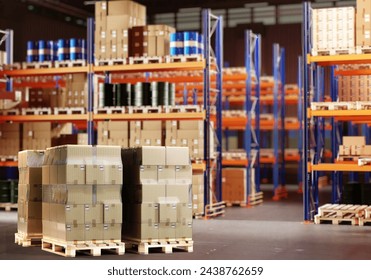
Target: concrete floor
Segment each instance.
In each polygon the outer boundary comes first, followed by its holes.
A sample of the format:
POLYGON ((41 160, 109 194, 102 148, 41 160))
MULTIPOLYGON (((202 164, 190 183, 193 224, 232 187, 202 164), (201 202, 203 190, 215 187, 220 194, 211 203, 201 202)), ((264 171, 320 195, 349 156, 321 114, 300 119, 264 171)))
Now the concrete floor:
MULTIPOLYGON (((154 252, 144 256, 127 252, 124 256, 105 254, 93 259, 102 259, 159 260, 179 260, 183 259, 198 260, 210 259, 221 260, 245 259, 250 260, 364 260, 371 260, 371 226, 332 225, 328 224, 318 225, 303 223, 303 211, 301 195, 295 192, 296 188, 291 189, 288 199, 276 202, 270 200, 272 187, 265 191, 264 204, 250 209, 235 207, 227 208, 224 216, 211 220, 194 220, 194 253, 189 253, 178 251, 172 254, 166 254, 154 252)), ((13 243, 16 230, 16 212, 8 212, 0 211, 0 259, 66 259, 57 255, 43 251, 38 247, 24 248, 13 243)), ((84 254, 76 256, 77 259, 92 259, 92 257, 84 254)), ((325 192, 320 196, 328 198, 329 193, 325 192)))

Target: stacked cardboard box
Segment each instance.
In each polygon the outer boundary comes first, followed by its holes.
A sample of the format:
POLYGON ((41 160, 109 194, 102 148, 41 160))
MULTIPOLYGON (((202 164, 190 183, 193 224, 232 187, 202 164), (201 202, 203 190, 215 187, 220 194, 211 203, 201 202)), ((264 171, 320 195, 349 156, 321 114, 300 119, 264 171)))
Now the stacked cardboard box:
POLYGON ((80 145, 88 145, 88 134, 86 133, 78 133, 77 136, 77 144, 80 145))
POLYGON ((2 51, 0 51, 0 65, 8 64, 6 63, 7 55, 6 57, 6 52, 2 51))
POLYGON ((44 239, 67 241, 78 241, 121 240, 122 204, 121 198, 122 178, 121 146, 114 146, 66 145, 47 149, 42 168, 43 200, 42 207, 43 229, 44 239))
POLYGON ((52 131, 51 130, 51 122, 30 122, 23 124, 23 133, 22 146, 23 150, 45 150, 46 148, 51 146, 52 131))
POLYGON ((153 146, 162 146, 162 121, 130 121, 130 136, 129 147, 153 146))
MULTIPOLYGON (((353 101, 351 102, 360 101, 371 101, 371 75, 351 76, 341 76, 341 74, 338 78, 338 91, 339 101, 353 101)), ((348 66, 343 66, 339 69, 345 70, 349 70, 368 69, 370 66, 362 65, 352 65, 348 66)))
POLYGON ((188 147, 189 149, 191 159, 199 159, 203 158, 204 154, 204 125, 203 121, 194 121, 183 120, 179 121, 166 121, 166 146, 175 146, 188 147))
POLYGON ((87 105, 87 79, 86 74, 72 74, 67 77, 66 84, 66 107, 86 107, 87 105))
POLYGON ((312 14, 312 55, 317 55, 322 52, 332 55, 338 52, 354 53, 355 49, 355 11, 354 7, 338 7, 340 8, 317 9, 313 9, 312 14))
POLYGON ((147 240, 170 239, 179 239, 192 238, 192 169, 189 158, 188 148, 174 147, 146 147, 131 149, 122 149, 122 156, 124 167, 124 177, 123 196, 124 206, 123 239, 147 240))
POLYGON ((0 124, 0 155, 5 156, 16 156, 20 150, 20 125, 16 123, 2 123, 4 124, 0 124))
POLYGON ((39 107, 50 107, 50 100, 51 92, 54 90, 49 89, 37 88, 33 88, 29 90, 29 99, 28 106, 32 108, 39 107))
POLYGON ((367 0, 357 0, 356 21, 356 46, 359 47, 371 47, 371 23, 370 19, 371 13, 371 1, 367 0))
POLYGON ((204 212, 204 174, 202 173, 193 173, 192 177, 192 181, 193 205, 193 215, 202 215, 204 212))
POLYGON ((130 31, 130 42, 129 55, 134 57, 149 56, 164 56, 169 55, 170 51, 170 33, 174 33, 175 29, 169 26, 163 25, 150 25, 146 26, 139 26, 133 27, 130 31))
POLYGON ((128 30, 134 26, 146 25, 146 7, 132 1, 101 1, 96 3, 95 8, 95 59, 101 60, 114 59, 123 59, 128 57, 129 53, 129 41, 128 30))
POLYGON ((128 147, 129 137, 128 125, 128 121, 101 121, 103 122, 98 122, 98 128, 97 132, 98 134, 97 141, 98 145, 117 145, 125 148, 128 147))
POLYGON ((18 197, 18 234, 20 234, 24 237, 33 236, 42 236, 42 165, 44 158, 44 151, 26 150, 18 153, 18 166, 19 174, 18 197))
POLYGON ((235 202, 247 202, 246 185, 246 168, 223 168, 222 173, 222 185, 223 183, 222 191, 222 195, 223 201, 234 203, 235 202))

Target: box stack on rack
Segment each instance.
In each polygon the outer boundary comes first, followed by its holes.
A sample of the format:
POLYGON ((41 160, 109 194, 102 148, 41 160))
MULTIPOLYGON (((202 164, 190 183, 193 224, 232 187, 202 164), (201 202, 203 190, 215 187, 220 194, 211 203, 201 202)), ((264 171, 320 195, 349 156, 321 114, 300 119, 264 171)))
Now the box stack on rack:
POLYGON ((129 147, 153 146, 162 146, 162 121, 130 121, 130 136, 129 147))
POLYGON ((160 57, 165 56, 170 54, 170 34, 175 32, 175 29, 169 26, 163 25, 149 25, 145 26, 139 26, 133 27, 130 31, 130 36, 129 43, 130 41, 129 55, 133 57, 152 56, 160 57))
POLYGON ((188 251, 193 251, 192 232, 192 168, 190 162, 188 148, 176 147, 144 147, 132 149, 122 149, 122 156, 124 167, 124 173, 123 199, 124 203, 124 216, 122 238, 130 244, 137 246, 140 253, 147 254, 150 247, 160 247, 171 253, 173 247, 183 247, 188 251))
POLYGON ((312 26, 312 48, 311 52, 313 56, 324 54, 324 55, 347 54, 351 54, 355 52, 355 7, 340 7, 338 8, 313 9, 312 18, 313 23, 312 26))
POLYGON ((222 196, 224 201, 228 204, 237 204, 242 206, 247 204, 247 195, 246 184, 247 180, 246 173, 246 168, 223 168, 222 173, 223 190, 222 196))
POLYGON ((175 146, 188 147, 190 152, 191 159, 202 159, 204 155, 204 125, 203 121, 194 121, 183 120, 179 121, 166 121, 166 146, 175 146))
POLYGON ((5 64, 6 64, 7 59, 6 52, 2 51, 0 51, 0 66, 4 65, 5 64))
POLYGON ((135 2, 131 1, 101 1, 96 3, 95 8, 95 59, 99 60, 122 59, 126 59, 129 54, 129 41, 128 30, 135 26, 141 26, 146 24, 146 7, 135 2))
POLYGON ((15 235, 15 240, 19 245, 26 246, 30 246, 34 242, 40 242, 42 235, 42 166, 44 158, 44 151, 28 150, 19 152, 18 157, 19 180, 18 191, 18 231, 15 235))
POLYGON ((370 19, 371 13, 371 1, 367 0, 357 0, 356 23, 356 43, 357 53, 361 53, 364 51, 370 51, 371 49, 371 23, 370 19))
POLYGON ((66 94, 67 92, 66 101, 66 107, 81 107, 85 108, 87 105, 87 78, 86 74, 70 74, 72 75, 68 75, 66 82, 66 94))
POLYGON ((98 127, 97 131, 98 135, 97 140, 98 145, 117 145, 127 149, 129 142, 129 140, 128 121, 101 121, 103 122, 98 122, 98 127))
POLYGON ((194 217, 202 216, 204 213, 204 175, 201 171, 201 173, 193 173, 192 176, 192 186, 193 200, 192 198, 193 204, 193 213, 192 213, 194 217))
POLYGON ((45 150, 46 148, 51 146, 51 140, 52 136, 51 127, 51 122, 28 122, 23 124, 23 133, 22 146, 23 150, 45 150))
MULTIPOLYGON (((371 101, 371 75, 348 76, 338 75, 338 93, 339 101, 351 102, 362 101, 371 101)), ((353 70, 368 69, 371 67, 368 65, 343 65, 339 66, 339 70, 353 70)))
MULTIPOLYGON (((122 206, 121 194, 122 184, 121 146, 85 146, 67 145, 47 149, 42 169, 43 197, 42 213, 43 223, 43 232, 42 249, 56 253, 56 245, 63 247, 67 256, 74 256, 79 247, 72 244, 88 244, 84 247, 91 248, 87 245, 93 243, 99 243, 99 249, 116 249, 119 254, 124 253, 124 246, 121 242, 122 206), (74 249, 71 252, 67 250, 67 246, 74 249)), ((93 254, 100 254, 99 251, 93 254)))
POLYGON ((0 124, 0 156, 13 156, 17 155, 20 150, 20 124, 14 123, 4 123, 0 124))

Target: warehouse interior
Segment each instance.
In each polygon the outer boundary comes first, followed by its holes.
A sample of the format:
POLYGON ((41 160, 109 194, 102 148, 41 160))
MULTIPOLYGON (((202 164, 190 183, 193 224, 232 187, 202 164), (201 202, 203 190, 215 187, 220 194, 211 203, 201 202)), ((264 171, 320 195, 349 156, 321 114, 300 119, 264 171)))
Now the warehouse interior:
POLYGON ((367 18, 371 12, 371 0, 333 1, 318 0, 305 2, 281 0, 231 1, 182 1, 112 0, 108 1, 36 0, 0 1, 0 260, 59 260, 63 259, 140 260, 369 260, 368 252, 371 216, 371 136, 369 112, 371 105, 371 54, 370 24, 367 18))

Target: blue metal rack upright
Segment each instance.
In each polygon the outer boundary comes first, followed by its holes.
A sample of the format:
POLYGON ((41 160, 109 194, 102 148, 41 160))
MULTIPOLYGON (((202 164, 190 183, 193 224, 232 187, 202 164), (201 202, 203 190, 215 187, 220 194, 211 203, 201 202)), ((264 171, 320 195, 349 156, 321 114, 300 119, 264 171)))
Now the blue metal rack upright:
POLYGON ((245 64, 247 77, 246 84, 245 110, 247 114, 247 121, 245 129, 244 138, 245 151, 246 151, 248 162, 246 178, 247 181, 246 186, 247 190, 246 191, 248 198, 247 204, 256 200, 256 195, 260 193, 260 146, 259 142, 260 138, 260 78, 260 67, 261 61, 260 52, 260 43, 261 39, 260 35, 253 34, 251 30, 245 30, 245 64), (252 96, 253 89, 255 89, 255 96, 252 96), (255 125, 253 124, 253 120, 255 120, 255 125), (252 80, 254 76, 255 81, 252 80))
MULTIPOLYGON (((14 34, 13 30, 9 29, 5 29, 7 30, 0 30, 0 34, 2 34, 2 38, 0 39, 0 43, 2 43, 5 41, 6 62, 7 65, 9 65, 13 64, 13 46, 14 34)), ((13 89, 13 83, 11 78, 7 78, 6 85, 6 91, 12 91, 13 89)))
POLYGON ((205 178, 205 196, 204 200, 205 204, 205 215, 208 216, 217 215, 221 209, 219 203, 221 202, 222 190, 222 178, 221 174, 222 152, 222 86, 223 40, 223 17, 213 15, 209 9, 204 9, 202 13, 203 19, 204 52, 204 56, 206 61, 206 65, 204 71, 204 106, 205 112, 204 133, 205 149, 204 158, 206 163, 205 178), (212 196, 212 156, 210 153, 210 140, 212 136, 210 133, 210 111, 211 107, 210 92, 213 90, 216 94, 216 134, 216 144, 215 175, 215 197, 212 196), (216 79, 216 88, 211 90, 211 75, 213 71, 215 71, 216 79), (215 39, 215 52, 211 45, 213 35, 215 39), (215 57, 215 70, 211 70, 212 61, 215 57))
POLYGON ((273 107, 273 116, 274 120, 273 135, 274 164, 273 165, 273 190, 274 194, 273 199, 278 200, 282 197, 287 197, 287 193, 285 187, 284 153, 285 147, 285 134, 284 117, 285 113, 284 109, 285 105, 284 93, 285 75, 285 51, 277 44, 273 44, 273 69, 274 85, 273 94, 274 98, 273 107), (279 153, 279 152, 281 152, 281 158, 279 153))
POLYGON ((303 184, 303 175, 302 171, 303 167, 303 75, 302 71, 303 59, 301 56, 298 59, 298 86, 299 90, 298 103, 298 110, 297 115, 299 124, 298 137, 298 146, 299 158, 300 158, 298 166, 298 176, 299 190, 302 190, 303 184))
POLYGON ((93 123, 94 91, 93 78, 94 74, 92 68, 94 61, 94 18, 88 18, 87 23, 87 64, 89 65, 89 69, 87 74, 88 90, 88 104, 87 109, 88 115, 87 128, 88 140, 88 144, 91 145, 95 144, 94 139, 94 121, 93 123))

